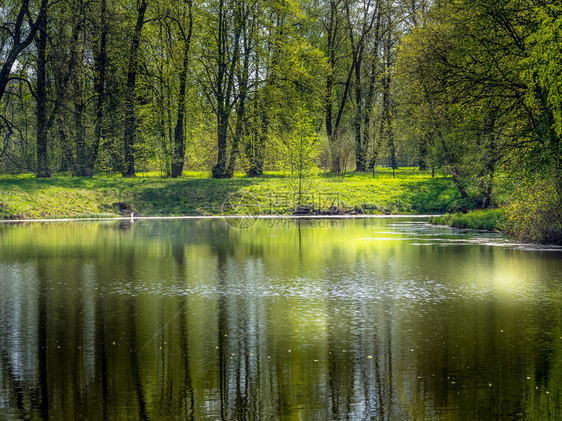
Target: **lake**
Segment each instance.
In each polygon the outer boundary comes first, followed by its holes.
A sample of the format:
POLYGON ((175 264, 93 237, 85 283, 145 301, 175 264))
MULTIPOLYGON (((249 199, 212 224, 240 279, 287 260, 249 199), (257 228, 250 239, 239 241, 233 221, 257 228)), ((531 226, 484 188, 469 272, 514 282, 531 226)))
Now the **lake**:
POLYGON ((261 219, 249 221, 213 219, 116 221, 0 224, 0 419, 72 419, 321 420, 501 419, 562 420, 562 250, 512 243, 496 234, 429 226, 420 218, 370 218, 366 219, 261 219))

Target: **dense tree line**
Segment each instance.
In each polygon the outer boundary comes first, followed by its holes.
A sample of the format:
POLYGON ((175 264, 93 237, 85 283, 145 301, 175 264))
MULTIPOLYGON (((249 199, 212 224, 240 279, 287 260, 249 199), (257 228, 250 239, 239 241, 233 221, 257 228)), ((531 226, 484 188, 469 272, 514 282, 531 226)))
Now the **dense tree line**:
POLYGON ((99 0, 3 0, 0 7, 0 170, 5 171, 32 171, 40 178, 64 170, 76 176, 90 176, 96 171, 121 172, 123 176, 132 177, 139 168, 158 170, 164 175, 178 177, 185 167, 210 170, 215 178, 232 177, 236 169, 257 177, 268 169, 294 169, 295 151, 306 151, 308 161, 339 173, 350 169, 373 172, 380 163, 395 168, 402 162, 450 174, 469 208, 494 206, 497 175, 509 173, 533 183, 546 178, 548 196, 560 197, 562 173, 561 48, 562 8, 557 2, 544 0, 325 0, 317 1, 225 0, 199 1, 141 0, 134 2, 99 0))
POLYGON ((2 60, 0 91, 1 144, 0 166, 3 171, 31 171, 41 178, 56 172, 68 172, 76 176, 90 176, 96 171, 116 171, 132 177, 139 168, 157 169, 171 177, 179 176, 185 167, 211 170, 214 178, 232 177, 235 168, 253 176, 261 175, 265 169, 287 168, 295 133, 303 127, 297 120, 310 121, 315 131, 315 153, 322 151, 324 166, 340 172, 354 165, 361 171, 374 168, 382 148, 389 146, 392 151, 392 166, 396 166, 394 123, 395 110, 393 70, 398 43, 406 28, 416 21, 415 15, 428 6, 422 1, 360 0, 309 1, 219 0, 209 2, 156 0, 129 2, 101 0, 31 0, 1 2, 0 53, 2 60))

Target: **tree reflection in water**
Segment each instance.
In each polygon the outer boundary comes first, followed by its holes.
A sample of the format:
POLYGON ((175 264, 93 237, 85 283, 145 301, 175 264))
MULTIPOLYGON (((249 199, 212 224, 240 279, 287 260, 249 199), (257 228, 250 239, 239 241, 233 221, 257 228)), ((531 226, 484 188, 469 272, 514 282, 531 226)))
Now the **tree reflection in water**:
POLYGON ((382 220, 348 221, 324 229, 303 227, 270 229, 259 221, 249 230, 235 230, 219 221, 138 222, 124 230, 106 223, 1 226, 0 261, 0 418, 73 419, 390 419, 474 419, 480 417, 544 419, 561 419, 562 326, 559 302, 562 297, 561 258, 554 252, 528 252, 507 248, 483 246, 446 247, 443 241, 462 240, 467 235, 421 225, 399 229, 382 220))

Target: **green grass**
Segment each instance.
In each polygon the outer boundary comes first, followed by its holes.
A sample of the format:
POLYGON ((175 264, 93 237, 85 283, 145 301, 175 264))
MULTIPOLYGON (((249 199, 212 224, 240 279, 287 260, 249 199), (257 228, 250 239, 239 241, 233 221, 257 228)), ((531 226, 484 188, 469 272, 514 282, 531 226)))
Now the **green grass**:
POLYGON ((465 228, 494 231, 500 229, 500 224, 505 215, 505 211, 502 209, 487 209, 483 210, 476 210, 465 213, 459 213, 447 214, 440 216, 430 218, 430 223, 442 225, 449 225, 458 228, 465 228))
MULTIPOLYGON (((36 179, 32 175, 0 176, 0 219, 116 216, 122 214, 116 203, 124 202, 138 214, 150 216, 206 215, 233 214, 292 214, 298 201, 298 181, 283 173, 269 173, 259 178, 248 178, 239 173, 232 179, 219 180, 210 178, 207 173, 190 172, 177 179, 161 178, 151 173, 141 174, 133 179, 101 175, 90 178, 77 178, 58 176, 48 179, 36 179)), ((457 209, 461 201, 460 196, 449 177, 432 177, 415 169, 404 168, 396 171, 396 177, 392 178, 392 171, 387 169, 377 170, 376 175, 351 173, 342 178, 327 174, 306 178, 302 188, 302 203, 317 212, 325 213, 330 212, 368 214, 412 214, 441 213, 457 209)))

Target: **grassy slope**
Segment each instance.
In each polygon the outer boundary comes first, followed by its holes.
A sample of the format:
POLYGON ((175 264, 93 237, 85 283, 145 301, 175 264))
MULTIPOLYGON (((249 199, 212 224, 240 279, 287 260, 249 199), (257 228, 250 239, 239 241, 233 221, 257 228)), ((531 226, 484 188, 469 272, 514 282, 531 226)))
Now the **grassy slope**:
MULTIPOLYGON (((28 218, 114 216, 120 214, 115 202, 126 202, 138 213, 145 215, 203 215, 227 213, 278 214, 293 212, 298 189, 295 180, 282 174, 274 173, 256 179, 237 176, 233 179, 215 180, 202 173, 190 173, 178 179, 167 179, 154 176, 140 176, 134 179, 98 176, 93 178, 54 177, 50 179, 36 179, 29 175, 13 177, 0 176, 0 218, 28 218), (228 206, 222 206, 230 195, 232 200, 226 202, 228 206)), ((336 206, 343 212, 370 213, 443 213, 457 206, 460 198, 451 180, 446 177, 433 178, 414 169, 399 169, 394 179, 390 170, 378 170, 374 178, 367 174, 350 174, 344 178, 322 175, 307 179, 303 191, 307 192, 309 201, 314 201, 321 210, 326 211, 331 206, 336 206)))

